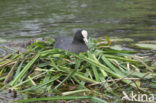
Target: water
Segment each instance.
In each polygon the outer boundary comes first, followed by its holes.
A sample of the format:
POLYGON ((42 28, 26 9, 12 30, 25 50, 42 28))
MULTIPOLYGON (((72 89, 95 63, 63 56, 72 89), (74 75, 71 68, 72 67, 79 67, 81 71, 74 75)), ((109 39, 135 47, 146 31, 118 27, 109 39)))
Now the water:
POLYGON ((32 38, 43 37, 51 35, 55 36, 59 34, 65 35, 72 36, 75 30, 80 29, 87 29, 89 32, 89 36, 93 37, 110 36, 128 37, 133 38, 137 40, 147 40, 156 39, 156 0, 0 0, 0 38, 7 39, 15 40, 17 38, 21 40, 27 38, 32 38))
MULTIPOLYGON (((131 38, 137 41, 144 40, 156 40, 156 0, 0 0, 0 43, 1 43, 3 39, 9 41, 10 43, 18 41, 22 41, 27 39, 52 36, 55 37, 59 35, 73 36, 74 32, 78 29, 84 29, 88 30, 90 37, 101 37, 110 36, 131 38)), ((10 52, 10 49, 5 47, 0 44, 0 56, 4 56, 10 52)))

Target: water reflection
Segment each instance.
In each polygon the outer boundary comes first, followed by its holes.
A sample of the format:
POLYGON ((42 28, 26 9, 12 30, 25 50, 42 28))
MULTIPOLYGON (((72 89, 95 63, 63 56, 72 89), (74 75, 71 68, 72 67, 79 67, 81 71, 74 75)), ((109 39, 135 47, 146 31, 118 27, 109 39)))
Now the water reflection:
POLYGON ((91 36, 112 36, 131 37, 137 39, 156 39, 155 35, 156 31, 156 18, 155 8, 156 8, 154 4, 155 0, 134 0, 136 1, 128 0, 98 0, 100 1, 94 0, 63 0, 65 1, 59 0, 39 0, 35 1, 29 0, 2 0, 0 3, 0 38, 7 38, 14 39, 18 37, 22 39, 25 37, 34 37, 43 36, 41 37, 47 36, 47 33, 56 34, 71 35, 75 29, 84 28, 88 30, 91 36))

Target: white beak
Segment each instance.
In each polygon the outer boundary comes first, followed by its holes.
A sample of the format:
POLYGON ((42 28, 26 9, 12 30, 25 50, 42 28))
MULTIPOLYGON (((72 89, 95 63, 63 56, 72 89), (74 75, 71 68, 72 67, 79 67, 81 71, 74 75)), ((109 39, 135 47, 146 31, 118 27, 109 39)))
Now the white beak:
POLYGON ((82 30, 81 32, 83 37, 84 42, 87 43, 88 43, 88 39, 87 38, 88 32, 86 30, 82 30))
POLYGON ((87 43, 88 43, 88 39, 87 38, 83 38, 84 42, 87 43))

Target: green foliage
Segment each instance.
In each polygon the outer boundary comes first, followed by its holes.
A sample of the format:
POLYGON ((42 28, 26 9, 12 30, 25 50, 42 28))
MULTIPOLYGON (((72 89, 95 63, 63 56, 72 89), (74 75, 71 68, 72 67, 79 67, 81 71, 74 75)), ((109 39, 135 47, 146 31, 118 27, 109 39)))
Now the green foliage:
MULTIPOLYGON (((110 48, 110 41, 108 37, 106 43, 99 45, 99 40, 91 39, 90 38, 88 46, 92 49, 85 53, 81 53, 78 55, 70 52, 57 49, 53 49, 53 45, 54 41, 52 40, 41 42, 36 42, 32 44, 28 47, 26 52, 21 54, 17 52, 5 57, 0 59, 1 74, 7 73, 12 71, 12 66, 16 65, 15 70, 12 74, 12 78, 7 75, 8 80, 7 85, 1 86, 1 91, 8 88, 16 90, 21 93, 34 93, 42 95, 46 92, 50 94, 54 94, 56 96, 52 97, 44 98, 45 97, 40 98, 32 99, 28 96, 31 99, 24 100, 20 100, 17 102, 23 102, 40 101, 44 100, 49 101, 63 100, 88 99, 86 100, 102 103, 110 100, 108 99, 103 100, 99 98, 104 98, 109 95, 111 96, 115 96, 121 93, 123 87, 125 84, 127 89, 133 88, 139 91, 146 92, 141 86, 142 81, 154 78, 156 75, 153 71, 153 69, 151 69, 149 64, 150 60, 142 60, 136 56, 133 55, 131 51, 114 50, 110 48), (63 95, 70 95, 69 96, 60 96, 63 95)), ((6 77, 5 79, 3 75, 0 79, 1 82, 5 81, 6 77)), ((150 84, 154 85, 155 83, 150 84)))

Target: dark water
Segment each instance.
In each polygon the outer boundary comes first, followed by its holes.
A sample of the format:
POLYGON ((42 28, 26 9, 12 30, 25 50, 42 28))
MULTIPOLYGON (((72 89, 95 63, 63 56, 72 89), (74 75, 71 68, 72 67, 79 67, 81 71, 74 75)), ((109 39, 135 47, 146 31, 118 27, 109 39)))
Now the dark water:
POLYGON ((43 37, 51 35, 59 35, 57 34, 67 35, 71 36, 75 30, 83 28, 89 30, 89 35, 93 37, 100 36, 111 36, 128 37, 133 38, 137 40, 143 40, 156 39, 156 0, 0 0, 0 38, 13 40, 18 38, 19 39, 30 38, 43 37))

